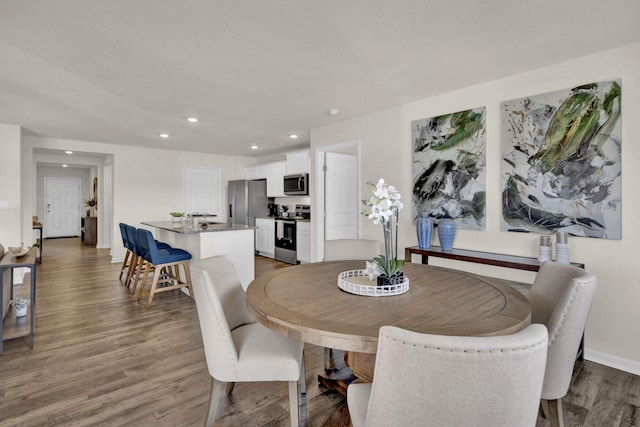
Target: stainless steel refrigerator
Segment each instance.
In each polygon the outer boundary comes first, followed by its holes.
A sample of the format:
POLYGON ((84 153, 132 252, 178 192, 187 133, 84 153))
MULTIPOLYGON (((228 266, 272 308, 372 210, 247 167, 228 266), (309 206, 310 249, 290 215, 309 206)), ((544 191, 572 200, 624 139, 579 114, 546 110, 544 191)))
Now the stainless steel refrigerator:
POLYGON ((255 226, 255 217, 265 217, 269 215, 269 202, 266 193, 266 180, 236 180, 228 182, 228 187, 229 223, 233 224, 255 226))

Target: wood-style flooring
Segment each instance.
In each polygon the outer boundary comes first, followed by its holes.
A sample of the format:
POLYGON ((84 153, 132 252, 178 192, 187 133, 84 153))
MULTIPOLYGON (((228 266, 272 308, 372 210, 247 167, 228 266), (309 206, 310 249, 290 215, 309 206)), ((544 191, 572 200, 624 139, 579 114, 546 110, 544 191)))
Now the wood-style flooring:
MULTIPOLYGON (((43 263, 38 266, 35 348, 29 349, 28 339, 5 340, 5 354, 0 356, 0 426, 85 426, 90 425, 131 426, 203 426, 210 386, 195 306, 186 295, 176 291, 157 295, 150 309, 139 303, 118 280, 119 264, 110 263, 109 250, 85 247, 77 238, 44 241, 43 263)), ((640 377, 587 361, 577 367, 573 384, 564 404, 566 426, 640 426, 640 377)), ((220 404, 216 426, 289 426, 287 383, 238 383, 234 392, 220 404)), ((323 349, 308 344, 305 349, 307 373, 307 396, 302 401, 302 426, 349 426, 348 411, 343 397, 318 385, 316 378, 323 366, 323 349)), ((288 265, 256 257, 256 275, 288 265)), ((549 423, 540 418, 537 427, 547 427, 549 423)), ((18 285, 16 290, 19 294, 25 285, 18 285)))

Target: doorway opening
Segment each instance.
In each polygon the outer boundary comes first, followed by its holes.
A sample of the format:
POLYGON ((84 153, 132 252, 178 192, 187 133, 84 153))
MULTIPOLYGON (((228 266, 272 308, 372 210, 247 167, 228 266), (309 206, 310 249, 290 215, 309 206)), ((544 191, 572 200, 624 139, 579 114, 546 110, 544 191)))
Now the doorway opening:
POLYGON ((33 147, 33 157, 34 179, 33 190, 35 194, 32 205, 25 205, 30 218, 43 224, 43 238, 47 239, 72 236, 81 236, 82 218, 93 215, 97 218, 96 247, 105 248, 111 247, 112 238, 113 196, 113 155, 108 153, 86 152, 75 151, 71 155, 60 149, 33 147), (64 194, 52 194, 50 183, 67 180, 79 181, 79 192, 72 197, 66 190, 61 190, 64 194), (52 215, 51 208, 67 204, 68 211, 56 218, 52 215), (83 201, 95 198, 98 203, 93 213, 83 201))
POLYGON ((315 148, 315 204, 314 208, 315 226, 315 260, 320 261, 324 258, 324 241, 342 238, 360 238, 360 140, 315 148))

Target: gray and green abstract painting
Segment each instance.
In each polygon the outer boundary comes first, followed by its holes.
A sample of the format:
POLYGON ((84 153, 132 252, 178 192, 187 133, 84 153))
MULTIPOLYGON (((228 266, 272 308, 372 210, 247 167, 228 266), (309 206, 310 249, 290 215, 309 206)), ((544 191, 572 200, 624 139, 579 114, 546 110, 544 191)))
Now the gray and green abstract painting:
POLYGON ((508 101, 502 104, 502 230, 546 234, 562 231, 578 236, 612 239, 621 239, 621 84, 618 80, 587 84, 571 89, 508 101))
POLYGON ((437 220, 441 218, 450 218, 454 220, 458 228, 482 230, 486 225, 486 200, 485 108, 481 107, 412 122, 413 158, 413 191, 414 213, 416 217, 422 212, 428 212, 431 217, 437 220))

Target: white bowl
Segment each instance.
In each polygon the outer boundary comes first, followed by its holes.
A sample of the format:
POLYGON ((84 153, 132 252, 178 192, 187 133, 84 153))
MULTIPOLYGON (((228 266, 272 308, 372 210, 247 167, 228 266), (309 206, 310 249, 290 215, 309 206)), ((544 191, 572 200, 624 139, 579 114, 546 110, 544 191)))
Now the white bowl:
POLYGON ((22 246, 23 247, 9 247, 8 250, 14 257, 21 257, 27 254, 31 248, 26 247, 22 246))

